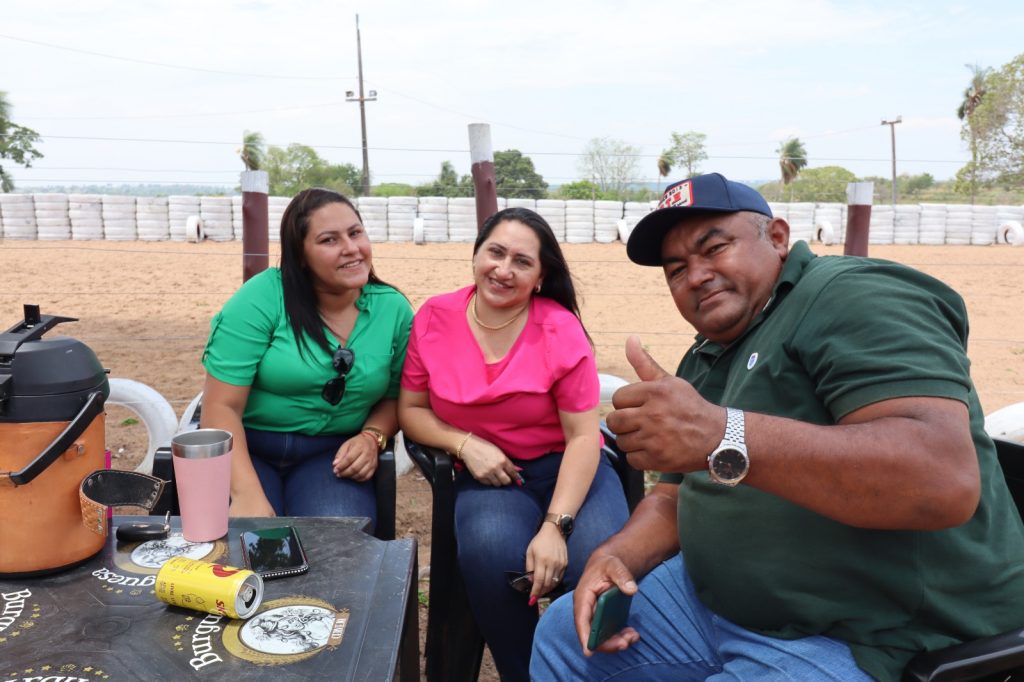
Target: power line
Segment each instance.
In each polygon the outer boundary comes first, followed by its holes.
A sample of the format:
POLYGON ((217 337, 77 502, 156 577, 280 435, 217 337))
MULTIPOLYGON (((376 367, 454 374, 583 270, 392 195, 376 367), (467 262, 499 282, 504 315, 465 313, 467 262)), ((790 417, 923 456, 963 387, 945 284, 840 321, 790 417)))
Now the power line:
POLYGON ((19 114, 19 119, 53 121, 76 120, 137 120, 183 118, 198 118, 220 116, 228 116, 295 111, 303 111, 312 109, 336 107, 345 104, 345 101, 334 102, 301 106, 285 107, 244 111, 224 112, 158 114, 127 116, 36 116, 19 114))
POLYGON ((70 47, 29 39, 4 34, 0 34, 0 38, 23 43, 59 50, 100 57, 117 61, 121 61, 165 68, 226 75, 285 80, 354 80, 353 76, 299 76, 264 74, 223 70, 188 66, 145 60, 70 47))
MULTIPOLYGON (((61 139, 85 141, 184 144, 237 145, 237 141, 223 141, 153 138, 143 138, 53 135, 39 134, 42 139, 61 139)), ((383 147, 368 147, 370 151, 383 152, 469 154, 469 149, 438 148, 383 147)), ((815 157, 815 161, 852 162, 888 162, 889 158, 857 157, 815 157)), ((777 156, 731 155, 715 155, 708 158, 712 160, 764 160, 777 161, 777 156)), ((585 154, 578 152, 568 152, 516 150, 525 156, 548 156, 579 157, 585 154)), ((308 144, 307 146, 317 149, 361 150, 362 146, 321 144, 308 144)), ((964 163, 963 159, 903 159, 909 163, 964 163)), ((612 155, 632 157, 639 159, 657 159, 661 154, 638 154, 634 155, 612 155)), ((276 143, 268 146, 284 146, 276 143)))

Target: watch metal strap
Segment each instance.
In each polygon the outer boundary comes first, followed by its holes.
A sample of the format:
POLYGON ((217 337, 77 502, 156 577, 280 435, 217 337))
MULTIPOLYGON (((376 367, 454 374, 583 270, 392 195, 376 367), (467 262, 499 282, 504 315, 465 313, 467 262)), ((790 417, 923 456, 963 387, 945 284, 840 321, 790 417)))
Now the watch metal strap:
POLYGON ((727 420, 724 441, 730 441, 745 446, 745 426, 744 411, 735 408, 727 407, 727 420))

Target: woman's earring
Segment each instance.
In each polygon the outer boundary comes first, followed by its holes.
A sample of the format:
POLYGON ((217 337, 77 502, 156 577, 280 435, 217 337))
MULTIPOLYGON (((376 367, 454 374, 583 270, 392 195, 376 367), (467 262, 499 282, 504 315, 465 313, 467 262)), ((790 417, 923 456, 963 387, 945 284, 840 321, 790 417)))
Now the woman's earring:
POLYGON ((540 293, 542 286, 542 285, 539 281, 534 290, 535 293, 540 293))

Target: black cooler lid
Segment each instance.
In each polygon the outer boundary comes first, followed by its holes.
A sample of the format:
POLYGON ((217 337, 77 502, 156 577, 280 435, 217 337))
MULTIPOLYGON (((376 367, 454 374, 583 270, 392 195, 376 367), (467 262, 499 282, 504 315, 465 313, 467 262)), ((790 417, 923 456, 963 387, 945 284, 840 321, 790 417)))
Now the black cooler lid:
POLYGON ((25 305, 25 319, 0 335, 0 423, 9 422, 69 421, 74 418, 92 391, 102 391, 105 400, 110 394, 106 372, 91 349, 79 341, 66 337, 41 338, 43 334, 57 324, 76 319, 63 317, 40 315, 38 306, 25 305))

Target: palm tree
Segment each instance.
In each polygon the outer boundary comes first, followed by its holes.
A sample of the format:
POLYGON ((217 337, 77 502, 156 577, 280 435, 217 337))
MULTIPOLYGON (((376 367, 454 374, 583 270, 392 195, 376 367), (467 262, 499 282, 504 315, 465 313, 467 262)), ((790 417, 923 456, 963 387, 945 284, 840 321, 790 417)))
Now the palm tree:
MULTIPOLYGON (((657 161, 657 164, 659 175, 663 178, 667 177, 671 171, 673 159, 667 151, 661 154, 657 161)), ((659 194, 660 192, 660 186, 659 188, 659 194)))
POLYGON ((971 166, 971 204, 975 202, 976 186, 977 156, 977 143, 975 126, 972 117, 974 112, 980 104, 987 92, 986 78, 992 71, 990 67, 983 68, 976 64, 969 64, 964 66, 971 71, 971 79, 964 92, 963 99, 957 110, 957 115, 960 120, 965 122, 968 132, 972 157, 971 166))
POLYGON ((265 146, 264 139, 261 133, 252 131, 245 130, 243 137, 243 146, 237 150, 243 163, 248 171, 259 170, 264 161, 265 153, 265 146))
MULTIPOLYGON (((787 186, 795 180, 801 171, 807 164, 807 154, 803 144, 797 137, 787 139, 776 151, 779 155, 779 163, 783 185, 787 186)), ((792 200, 792 188, 789 199, 792 200)))

